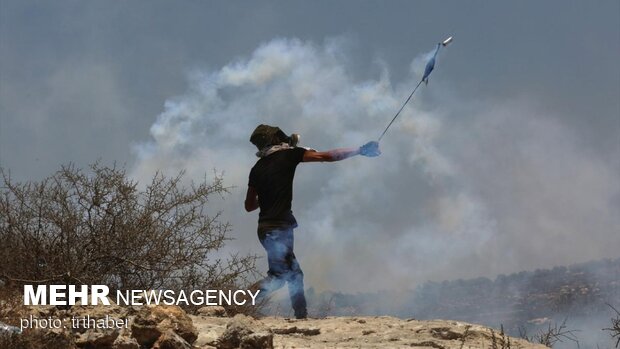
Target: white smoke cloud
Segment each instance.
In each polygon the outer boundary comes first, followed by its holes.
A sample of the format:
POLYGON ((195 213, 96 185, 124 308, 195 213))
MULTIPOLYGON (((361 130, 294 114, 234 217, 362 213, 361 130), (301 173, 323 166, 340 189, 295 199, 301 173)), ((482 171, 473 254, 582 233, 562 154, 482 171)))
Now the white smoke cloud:
MULTIPOLYGON (((373 159, 359 157, 332 164, 301 164, 297 169, 293 210, 301 226, 296 231, 296 253, 306 276, 306 284, 319 290, 370 291, 378 289, 411 288, 424 281, 477 276, 600 257, 612 253, 608 246, 611 231, 620 227, 611 199, 619 193, 617 178, 607 165, 581 151, 557 119, 536 114, 535 108, 523 109, 527 103, 465 103, 441 88, 447 84, 439 79, 421 89, 382 142, 383 155, 373 159), (576 258, 574 241, 584 241, 584 229, 594 229, 598 244, 576 258), (553 244, 557 239, 571 241, 556 245, 558 252, 536 249, 539 244, 553 244), (441 104, 424 103, 445 92, 441 104)), ((224 172, 226 182, 236 187, 225 201, 216 203, 233 225, 235 240, 228 248, 264 254, 255 236, 256 213, 248 214, 242 209, 248 173, 256 158, 248 137, 260 122, 279 126, 287 133, 301 132, 303 144, 322 150, 359 145, 378 136, 418 80, 427 55, 413 59, 411 76, 395 84, 384 65, 375 80, 360 80, 347 68, 353 58, 342 48, 342 39, 327 40, 323 46, 295 39, 276 39, 259 46, 251 57, 228 64, 219 70, 193 73, 187 93, 169 100, 151 128, 152 140, 135 146, 138 159, 132 176, 146 182, 157 169, 170 173, 185 169, 189 177, 200 180, 214 168, 224 172)))

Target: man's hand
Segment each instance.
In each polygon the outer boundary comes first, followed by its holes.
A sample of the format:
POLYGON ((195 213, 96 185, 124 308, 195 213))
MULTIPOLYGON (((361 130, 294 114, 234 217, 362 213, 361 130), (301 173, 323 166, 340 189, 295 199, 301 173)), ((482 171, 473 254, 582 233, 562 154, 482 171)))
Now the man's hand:
POLYGON ((374 157, 378 156, 382 153, 381 152, 379 148, 379 143, 376 141, 370 141, 359 148, 359 151, 361 155, 368 157, 374 157))

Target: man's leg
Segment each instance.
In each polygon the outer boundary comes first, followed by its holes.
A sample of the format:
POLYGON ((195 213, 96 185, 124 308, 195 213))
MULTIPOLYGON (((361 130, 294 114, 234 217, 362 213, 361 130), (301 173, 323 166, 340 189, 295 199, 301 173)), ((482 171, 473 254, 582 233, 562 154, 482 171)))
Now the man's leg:
POLYGON ((287 278, 290 298, 292 306, 294 310, 296 318, 307 318, 307 308, 305 296, 304 292, 303 273, 293 253, 292 255, 293 261, 292 269, 287 278))
POLYGON ((293 229, 286 230, 285 242, 287 249, 287 253, 285 257, 287 266, 289 270, 286 276, 286 280, 288 281, 289 294, 296 318, 307 318, 307 306, 304 292, 303 273, 293 251, 294 247, 294 240, 293 229))
POLYGON ((267 273, 269 275, 259 282, 260 291, 259 296, 261 298, 265 297, 284 286, 285 280, 285 275, 289 269, 285 260, 287 251, 287 246, 282 240, 282 231, 278 230, 274 230, 266 233, 264 236, 260 236, 259 239, 267 253, 269 269, 267 273))
POLYGON ((291 299, 291 303, 297 318, 304 318, 307 316, 306 303, 304 292, 303 277, 303 273, 295 257, 293 250, 294 245, 293 228, 267 232, 264 237, 260 239, 261 243, 267 251, 269 267, 268 277, 260 282, 260 298, 267 296, 272 292, 282 287, 287 280, 289 284, 289 294, 291 299))

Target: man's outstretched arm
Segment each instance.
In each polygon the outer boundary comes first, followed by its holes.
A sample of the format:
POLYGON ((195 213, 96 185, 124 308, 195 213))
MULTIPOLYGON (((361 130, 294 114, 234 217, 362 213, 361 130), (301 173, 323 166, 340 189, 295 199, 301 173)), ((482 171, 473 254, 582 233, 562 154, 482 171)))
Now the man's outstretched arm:
POLYGON ((303 158, 303 162, 331 162, 343 160, 350 157, 361 154, 359 148, 341 148, 322 152, 316 151, 305 151, 303 158))
POLYGON ((248 185, 247 194, 246 192, 245 207, 246 211, 249 212, 256 210, 259 206, 258 199, 258 195, 256 191, 253 187, 249 186, 248 185))
POLYGON ((343 160, 353 156, 360 155, 372 157, 380 155, 379 146, 377 142, 367 142, 364 146, 357 148, 340 148, 322 152, 316 151, 305 151, 303 158, 303 162, 331 162, 343 160))

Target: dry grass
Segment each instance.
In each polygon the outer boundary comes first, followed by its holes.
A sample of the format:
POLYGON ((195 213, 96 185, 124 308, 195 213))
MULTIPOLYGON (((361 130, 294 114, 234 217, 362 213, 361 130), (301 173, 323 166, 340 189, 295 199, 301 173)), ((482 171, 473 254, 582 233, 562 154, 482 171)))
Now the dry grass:
POLYGON ((520 328, 519 330, 521 338, 534 343, 542 344, 550 348, 559 342, 570 341, 575 343, 579 348, 579 342, 576 336, 578 330, 570 329, 566 326, 567 319, 564 319, 562 323, 558 325, 557 323, 548 325, 547 329, 543 330, 539 330, 536 334, 529 336, 525 328, 520 328))
POLYGON ((500 331, 499 335, 496 336, 495 332, 492 328, 491 331, 491 348, 494 349, 511 349, 511 345, 510 338, 505 334, 504 329, 502 324, 500 327, 500 331))

